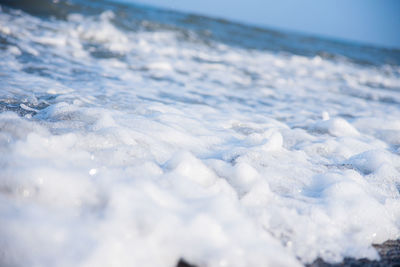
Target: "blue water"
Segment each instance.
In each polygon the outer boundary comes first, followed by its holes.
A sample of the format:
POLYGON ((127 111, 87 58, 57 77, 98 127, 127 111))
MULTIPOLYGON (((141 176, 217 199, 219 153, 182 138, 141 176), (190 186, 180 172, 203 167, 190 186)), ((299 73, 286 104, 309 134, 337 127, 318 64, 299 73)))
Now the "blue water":
POLYGON ((7 0, 2 2, 8 6, 17 8, 46 19, 65 19, 67 15, 76 12, 86 15, 94 15, 99 14, 105 10, 111 10, 116 14, 116 18, 112 20, 113 24, 123 31, 131 31, 146 30, 150 31, 169 30, 179 32, 184 40, 189 40, 208 44, 212 41, 217 41, 233 46, 237 46, 247 49, 252 49, 272 51, 278 53, 290 53, 308 56, 318 55, 324 58, 339 59, 346 59, 361 64, 367 64, 380 65, 385 64, 400 65, 400 50, 375 47, 356 43, 346 42, 280 31, 237 23, 222 19, 217 19, 199 15, 182 13, 170 10, 164 10, 142 5, 127 4, 105 1, 50 1, 42 0, 33 2, 21 0, 7 0), (151 21, 150 25, 143 25, 143 21, 151 21), (197 35, 191 40, 193 33, 197 35))

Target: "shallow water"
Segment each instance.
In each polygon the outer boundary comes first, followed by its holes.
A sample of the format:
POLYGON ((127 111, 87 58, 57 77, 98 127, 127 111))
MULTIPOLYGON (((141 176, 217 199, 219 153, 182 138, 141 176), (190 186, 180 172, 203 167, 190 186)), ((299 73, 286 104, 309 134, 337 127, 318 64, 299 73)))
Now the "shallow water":
POLYGON ((29 1, 2 1, 0 15, 0 230, 0 266, 174 266, 181 258, 199 266, 301 266, 319 257, 329 262, 339 262, 345 257, 377 259, 378 254, 370 244, 400 238, 400 52, 267 30, 209 18, 139 6, 99 1, 68 1, 52 2, 43 0, 36 5, 28 5, 29 1))

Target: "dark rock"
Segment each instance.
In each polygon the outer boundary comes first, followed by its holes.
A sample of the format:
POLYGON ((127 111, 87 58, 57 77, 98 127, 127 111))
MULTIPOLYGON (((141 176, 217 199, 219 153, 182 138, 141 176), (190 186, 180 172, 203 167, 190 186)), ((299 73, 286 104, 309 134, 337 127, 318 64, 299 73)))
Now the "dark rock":
POLYGON ((190 264, 183 259, 180 259, 179 262, 178 262, 176 267, 198 267, 195 265, 190 264))
MULTIPOLYGON (((316 259, 313 263, 305 265, 308 267, 400 267, 400 239, 398 240, 390 240, 385 242, 381 244, 375 244, 373 245, 378 252, 381 258, 379 261, 374 260, 362 259, 346 258, 340 263, 328 263, 320 258, 316 259)), ((183 259, 180 259, 176 267, 198 267, 195 265, 191 264, 187 262, 183 259)))
POLYGON ((400 267, 400 240, 390 240, 380 244, 375 244, 373 245, 378 252, 381 258, 379 261, 374 260, 362 259, 346 258, 340 263, 328 263, 319 258, 311 264, 305 266, 310 267, 400 267))

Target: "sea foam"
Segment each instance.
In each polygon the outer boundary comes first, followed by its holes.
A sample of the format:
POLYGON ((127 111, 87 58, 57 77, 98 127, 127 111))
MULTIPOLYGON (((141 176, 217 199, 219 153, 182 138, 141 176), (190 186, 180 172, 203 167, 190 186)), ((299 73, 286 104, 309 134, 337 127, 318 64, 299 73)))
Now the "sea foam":
POLYGON ((0 35, 5 41, 0 46, 0 111, 0 266, 174 266, 181 258, 199 266, 301 266, 320 257, 329 262, 339 262, 345 257, 379 259, 371 244, 400 237, 400 69, 398 65, 364 65, 344 60, 249 49, 212 39, 204 40, 195 30, 163 25, 148 18, 135 21, 132 27, 122 11, 109 10, 95 14, 73 13, 62 19, 37 17, 5 7, 0 10, 0 35))

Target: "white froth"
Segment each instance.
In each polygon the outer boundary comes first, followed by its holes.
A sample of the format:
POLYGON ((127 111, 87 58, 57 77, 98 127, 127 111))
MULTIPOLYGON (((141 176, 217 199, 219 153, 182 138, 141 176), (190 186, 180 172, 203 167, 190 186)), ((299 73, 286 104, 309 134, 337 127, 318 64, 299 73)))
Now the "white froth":
POLYGON ((111 22, 117 16, 109 10, 97 16, 69 15, 66 21, 38 19, 21 12, 12 15, 0 10, 0 32, 5 35, 12 35, 18 43, 0 51, 1 99, 17 99, 22 117, 10 111, 0 113, 0 266, 175 266, 180 258, 199 266, 300 266, 319 257, 331 262, 339 262, 345 257, 378 259, 372 244, 400 237, 400 90, 400 70, 398 66, 361 66, 349 62, 248 50, 215 43, 211 47, 195 40, 195 33, 187 40, 174 30, 126 32, 111 22), (36 63, 24 63, 22 56, 35 57, 36 63))

